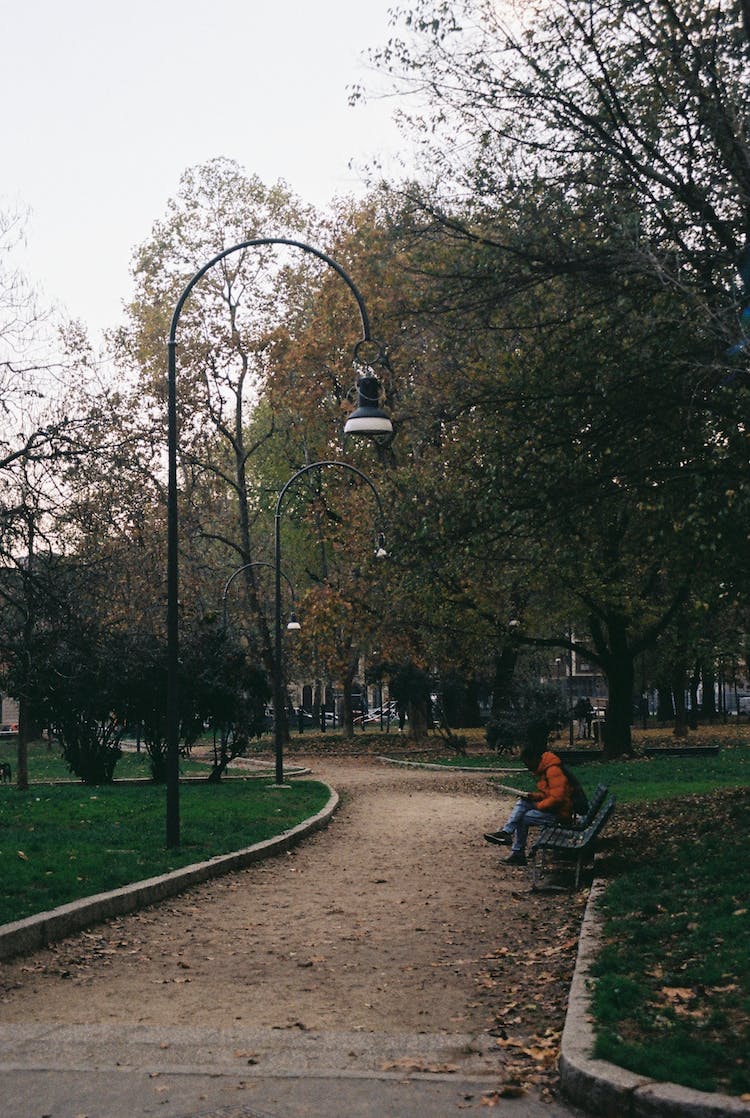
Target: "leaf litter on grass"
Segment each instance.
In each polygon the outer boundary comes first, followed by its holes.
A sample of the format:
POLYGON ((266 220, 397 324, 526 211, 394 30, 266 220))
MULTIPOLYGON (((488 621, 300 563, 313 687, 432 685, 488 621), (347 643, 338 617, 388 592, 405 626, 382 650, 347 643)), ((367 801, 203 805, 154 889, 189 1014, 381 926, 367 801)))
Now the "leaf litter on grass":
POLYGON ((592 972, 596 977, 594 1010, 597 1027, 597 1054, 631 1070, 702 1090, 744 1094, 750 1093, 750 924, 744 900, 750 890, 750 870, 747 859, 748 819, 748 790, 740 789, 622 808, 602 866, 614 878, 601 904, 605 917, 603 946, 592 972))

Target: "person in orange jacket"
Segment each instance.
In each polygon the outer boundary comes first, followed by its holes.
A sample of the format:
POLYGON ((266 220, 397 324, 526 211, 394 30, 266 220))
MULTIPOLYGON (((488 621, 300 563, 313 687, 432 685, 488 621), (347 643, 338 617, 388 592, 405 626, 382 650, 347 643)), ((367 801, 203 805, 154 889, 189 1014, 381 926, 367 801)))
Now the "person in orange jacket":
POLYGON ((505 861, 512 865, 526 865, 525 850, 529 826, 568 821, 572 818, 572 792, 558 756, 547 748, 548 727, 542 723, 532 723, 527 730, 527 742, 521 753, 521 760, 535 776, 537 787, 535 791, 518 799, 509 818, 500 831, 484 834, 485 840, 496 845, 508 845, 512 847, 510 856, 505 861))

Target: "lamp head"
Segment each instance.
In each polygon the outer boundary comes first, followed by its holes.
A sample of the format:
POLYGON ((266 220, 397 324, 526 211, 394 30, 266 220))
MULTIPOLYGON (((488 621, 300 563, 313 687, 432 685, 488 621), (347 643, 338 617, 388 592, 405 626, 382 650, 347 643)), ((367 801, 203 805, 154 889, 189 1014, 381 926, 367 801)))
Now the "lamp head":
POLYGON ((298 620, 295 612, 291 612, 290 619, 286 627, 288 631, 298 631, 302 628, 298 620))
POLYGON ((344 428, 344 434, 375 435, 392 434, 393 428, 391 420, 387 413, 379 406, 380 388, 378 379, 371 371, 359 378, 357 385, 358 393, 358 407, 349 415, 344 428))

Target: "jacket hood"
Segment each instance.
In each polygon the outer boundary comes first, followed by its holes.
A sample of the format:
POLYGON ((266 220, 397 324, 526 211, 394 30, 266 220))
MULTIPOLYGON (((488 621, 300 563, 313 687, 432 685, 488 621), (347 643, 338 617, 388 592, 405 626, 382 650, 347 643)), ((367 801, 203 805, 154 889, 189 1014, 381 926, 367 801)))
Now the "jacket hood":
POLYGON ((556 754, 549 750, 547 750, 542 755, 539 765, 535 771, 538 775, 544 772, 551 766, 558 766, 561 764, 560 759, 556 754))

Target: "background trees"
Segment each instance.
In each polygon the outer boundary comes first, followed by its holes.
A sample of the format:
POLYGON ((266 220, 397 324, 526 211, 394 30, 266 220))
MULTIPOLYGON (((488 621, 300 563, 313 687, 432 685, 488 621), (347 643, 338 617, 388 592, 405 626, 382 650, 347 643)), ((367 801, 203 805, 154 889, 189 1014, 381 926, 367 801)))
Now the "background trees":
POLYGON ((14 486, 57 455, 33 529, 93 569, 106 558, 110 590, 97 607, 98 631, 137 631, 145 663, 161 642, 164 343, 174 302, 197 269, 220 250, 254 236, 302 238, 339 260, 364 293, 376 336, 388 344, 389 360, 379 371, 397 429, 391 442, 341 447, 339 433, 353 388, 352 348, 360 329, 350 290, 330 270, 305 254, 258 248, 226 258, 194 288, 181 319, 179 346, 183 622, 186 633, 208 633, 227 577, 243 567, 235 605, 252 667, 272 668, 266 581, 275 497, 293 472, 313 462, 346 457, 373 478, 386 506, 390 563, 376 575, 370 565, 372 510, 354 487, 311 474, 282 522, 285 568, 311 621, 295 652, 299 674, 314 673, 318 691, 334 676, 350 689, 363 658, 422 674, 432 687, 461 679, 467 695, 485 687, 498 718, 511 699, 513 674, 532 656, 575 649, 602 668, 609 685, 608 751, 628 751, 634 698, 648 668, 678 694, 703 672, 711 693, 716 649, 741 650, 746 626, 749 499, 747 452, 750 190, 747 26, 740 0, 544 1, 531 13, 485 0, 419 0, 395 18, 394 38, 373 60, 416 96, 402 123, 423 149, 419 181, 380 185, 360 204, 343 202, 323 220, 280 183, 269 188, 227 159, 186 170, 177 195, 135 257, 135 296, 115 343, 119 370, 134 383, 80 409, 82 441, 67 412, 0 450, 0 484, 10 532, 29 533, 14 486))
MULTIPOLYGON (((425 404, 434 426, 427 453, 444 460, 451 437, 460 437, 477 474, 461 480, 463 520, 505 567, 504 583, 526 555, 545 572, 525 582, 538 640, 551 643, 567 617, 589 657, 603 666, 610 684, 609 748, 616 753, 628 749, 635 659, 681 614, 684 623, 724 567, 747 563, 744 540, 734 558, 728 514, 737 494, 726 486, 726 451, 745 430, 727 415, 727 384, 734 388, 730 407, 742 409, 748 387, 729 362, 745 359, 736 345, 742 294, 737 267, 748 229, 746 38, 740 4, 595 4, 563 0, 542 5, 526 23, 490 3, 418 4, 400 19, 404 32, 375 57, 401 84, 421 94, 406 127, 422 136, 427 182, 407 187, 402 214, 422 279, 417 315, 439 334, 444 380, 430 379, 449 397, 425 404)), ((450 522, 449 538, 459 546, 461 514, 450 522)))

